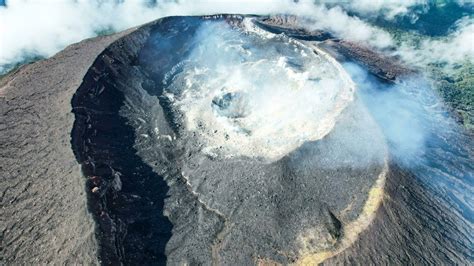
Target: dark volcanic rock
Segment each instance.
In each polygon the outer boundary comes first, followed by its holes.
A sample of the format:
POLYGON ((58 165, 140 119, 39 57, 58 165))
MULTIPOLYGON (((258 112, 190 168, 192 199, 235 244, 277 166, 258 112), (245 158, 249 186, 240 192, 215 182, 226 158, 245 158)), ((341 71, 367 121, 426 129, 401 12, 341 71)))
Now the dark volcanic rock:
POLYGON ((297 39, 309 41, 323 41, 335 38, 327 32, 319 30, 309 30, 305 28, 300 25, 297 17, 293 16, 271 16, 266 18, 258 19, 255 22, 258 26, 265 30, 275 34, 280 34, 284 33, 290 37, 297 39))
POLYGON ((389 81, 393 81, 397 78, 414 74, 414 72, 408 68, 401 65, 394 58, 388 58, 373 51, 367 47, 365 47, 360 44, 342 40, 327 40, 320 46, 326 49, 337 53, 345 57, 345 59, 354 61, 360 64, 372 74, 382 79, 389 81))
MULTIPOLYGON (((165 246, 170 237, 172 225, 163 214, 163 204, 169 190, 162 176, 158 174, 137 155, 137 150, 134 146, 136 137, 135 130, 121 113, 121 108, 126 105, 128 93, 134 93, 134 88, 141 87, 150 80, 137 63, 138 54, 149 36, 149 28, 160 27, 160 23, 167 23, 165 19, 157 23, 142 28, 129 35, 122 38, 106 49, 95 61, 84 78, 83 82, 72 99, 72 106, 76 119, 72 133, 72 147, 85 175, 94 179, 100 179, 100 192, 89 196, 89 207, 98 224, 97 236, 100 250, 99 259, 105 264, 116 264, 120 263, 131 264, 162 264, 166 263, 165 246)), ((96 181, 92 180, 88 185, 91 189, 96 185, 96 181)), ((147 111, 153 111, 155 107, 151 106, 147 111)), ((140 97, 138 94, 130 97, 140 97)))

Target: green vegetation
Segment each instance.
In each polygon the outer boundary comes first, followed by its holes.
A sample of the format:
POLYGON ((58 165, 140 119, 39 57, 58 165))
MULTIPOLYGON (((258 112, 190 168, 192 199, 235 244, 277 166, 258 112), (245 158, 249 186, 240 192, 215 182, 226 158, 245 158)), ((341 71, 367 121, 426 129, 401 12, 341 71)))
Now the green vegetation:
POLYGON ((440 94, 448 105, 453 108, 456 113, 460 116, 462 122, 467 129, 474 130, 474 63, 466 62, 456 69, 453 74, 447 74, 443 72, 442 67, 435 65, 431 66, 431 75, 435 82, 434 83, 440 94))

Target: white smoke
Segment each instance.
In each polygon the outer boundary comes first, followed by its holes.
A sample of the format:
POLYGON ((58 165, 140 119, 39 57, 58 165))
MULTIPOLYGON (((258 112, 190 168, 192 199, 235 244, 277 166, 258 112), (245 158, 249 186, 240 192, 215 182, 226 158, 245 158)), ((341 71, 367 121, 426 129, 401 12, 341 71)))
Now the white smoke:
POLYGON ((294 150, 307 141, 320 139, 330 132, 336 123, 336 119, 345 107, 352 102, 355 89, 350 77, 336 61, 322 51, 315 53, 309 48, 287 37, 266 33, 261 36, 248 19, 243 22, 250 34, 243 34, 231 29, 226 23, 204 24, 195 36, 197 44, 180 66, 184 69, 175 75, 170 73, 171 84, 166 89, 170 102, 183 114, 185 129, 194 132, 203 140, 206 153, 212 156, 222 155, 231 157, 240 155, 262 158, 269 160, 276 160, 294 150))
POLYGON ((362 100, 379 125, 383 132, 387 142, 389 144, 392 155, 396 157, 398 162, 403 162, 410 163, 419 160, 425 150, 425 142, 429 131, 426 125, 427 116, 433 119, 437 111, 431 110, 435 107, 440 108, 441 101, 425 80, 421 77, 414 76, 394 85, 388 85, 382 84, 371 77, 366 70, 357 65, 350 63, 345 63, 344 67, 357 85, 358 91, 358 95, 362 100))

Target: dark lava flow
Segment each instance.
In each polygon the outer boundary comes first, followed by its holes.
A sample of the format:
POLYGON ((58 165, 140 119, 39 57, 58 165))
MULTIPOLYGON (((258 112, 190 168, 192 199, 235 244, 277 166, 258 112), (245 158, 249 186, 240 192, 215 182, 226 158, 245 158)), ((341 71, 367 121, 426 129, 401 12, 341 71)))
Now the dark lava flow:
MULTIPOLYGON (((195 44, 193 37, 200 25, 208 19, 196 17, 170 17, 147 25, 113 43, 94 62, 72 100, 73 111, 76 118, 72 134, 72 148, 86 175, 89 207, 97 223, 96 236, 100 245, 100 258, 103 264, 133 264, 228 263, 232 262, 255 263, 269 260, 285 264, 299 261, 304 254, 298 254, 299 243, 294 239, 294 235, 316 223, 324 224, 321 230, 328 232, 330 240, 337 243, 345 235, 344 222, 338 213, 346 204, 346 198, 354 197, 355 210, 348 217, 356 216, 380 166, 375 164, 363 169, 338 168, 337 171, 322 170, 311 176, 313 169, 300 170, 291 160, 306 163, 323 163, 317 160, 298 158, 308 146, 321 151, 332 142, 332 135, 316 143, 310 143, 279 161, 268 165, 244 161, 221 162, 199 155, 192 140, 175 145, 172 140, 187 137, 181 124, 182 118, 163 94, 164 86, 162 82, 169 70, 187 56, 195 44), (200 183, 198 192, 192 189, 193 183, 186 178, 182 171, 200 174, 205 178, 214 176, 237 177, 235 183, 200 183), (267 210, 240 196, 253 191, 257 185, 267 189, 268 201, 262 202, 276 208, 267 210), (245 174, 252 175, 252 171, 263 176, 244 186, 237 181, 245 174), (242 207, 215 209, 222 201, 226 204, 233 201, 242 201, 242 207), (229 193, 219 198, 206 198, 206 188, 215 193, 220 190, 229 193), (150 139, 155 128, 170 138, 150 139), (326 177, 344 177, 346 181, 338 185, 326 177), (316 194, 320 194, 298 199, 303 192, 316 194), (253 223, 262 227, 257 230, 246 225, 253 223), (300 214, 298 206, 304 207, 307 213, 300 214), (351 179, 351 174, 367 178, 351 179), (264 217, 275 218, 275 224, 264 217), (273 244, 271 237, 279 238, 273 244), (358 186, 365 188, 355 192, 358 186)), ((401 263, 468 264, 472 259, 472 209, 453 197, 450 186, 429 188, 433 183, 447 179, 428 180, 436 176, 432 169, 441 169, 466 178, 455 184, 464 186, 460 193, 472 193, 472 142, 457 138, 456 133, 436 136, 434 132, 427 142, 429 148, 421 158, 430 162, 418 165, 407 165, 398 161, 399 154, 390 153, 389 171, 384 189, 386 194, 373 222, 348 249, 337 251, 326 263, 351 263, 370 264, 401 263), (456 206, 450 207, 447 202, 455 202, 456 206), (460 166, 458 158, 464 158, 460 166)), ((287 35, 305 40, 325 41, 330 35, 311 36, 300 31, 292 31, 287 35)), ((241 16, 215 17, 237 27, 243 21, 241 16)), ((274 32, 284 32, 293 25, 278 25, 274 32)), ((384 72, 377 68, 377 72, 370 75, 380 77, 384 72)), ((353 106, 348 111, 360 112, 360 106, 353 106)), ((268 30, 276 26, 267 24, 263 29, 268 30)), ((349 114, 345 114, 346 120, 355 119, 349 114)), ((389 72, 387 80, 394 79, 389 72)))
MULTIPOLYGON (((128 71, 123 66, 134 67, 127 54, 120 57, 108 49, 98 58, 85 77, 83 83, 72 100, 73 111, 76 117, 72 134, 72 143, 75 154, 82 167, 87 180, 87 190, 99 189, 88 194, 89 207, 97 222, 98 226, 96 233, 100 244, 100 258, 103 264, 115 264, 119 263, 132 264, 139 262, 143 264, 163 264, 166 260, 164 253, 166 242, 170 239, 172 226, 167 218, 163 216, 163 206, 168 188, 162 177, 157 174, 136 155, 137 151, 134 147, 135 130, 119 112, 125 100, 122 90, 129 84, 124 84, 120 74, 114 71, 128 71)), ((120 40, 125 45, 121 47, 125 50, 132 51, 133 47, 126 47, 131 43, 120 40)))
MULTIPOLYGON (((81 163, 84 174, 87 178, 87 186, 89 207, 98 225, 96 235, 100 246, 100 259, 103 264, 166 264, 165 246, 171 235, 172 224, 163 214, 163 205, 169 189, 163 178, 139 157, 135 146, 136 132, 130 122, 122 113, 126 100, 126 95, 141 101, 140 96, 132 95, 136 87, 144 88, 153 95, 161 95, 160 86, 156 86, 154 80, 160 80, 164 74, 159 71, 168 69, 184 55, 176 52, 190 47, 179 47, 179 44, 187 44, 185 40, 171 39, 169 43, 160 43, 160 50, 155 49, 156 44, 149 35, 151 31, 153 36, 160 35, 168 30, 180 30, 183 34, 176 35, 181 38, 187 36, 192 37, 192 33, 186 32, 180 25, 198 27, 198 18, 166 18, 119 40, 104 51, 96 60, 84 78, 84 82, 77 91, 72 100, 73 111, 76 117, 72 134, 72 146, 77 159, 81 163), (144 53, 142 49, 147 53, 159 54, 147 54, 146 58, 153 58, 156 65, 151 66, 156 70, 151 73, 140 64, 140 53, 144 53), (151 45, 153 49, 142 48, 151 45)), ((172 162, 174 154, 169 152, 166 157, 172 162)), ((172 121, 170 112, 162 114, 172 121)), ((168 123, 172 126, 179 126, 174 123, 168 123)), ((146 111, 153 111, 153 106, 146 111)))

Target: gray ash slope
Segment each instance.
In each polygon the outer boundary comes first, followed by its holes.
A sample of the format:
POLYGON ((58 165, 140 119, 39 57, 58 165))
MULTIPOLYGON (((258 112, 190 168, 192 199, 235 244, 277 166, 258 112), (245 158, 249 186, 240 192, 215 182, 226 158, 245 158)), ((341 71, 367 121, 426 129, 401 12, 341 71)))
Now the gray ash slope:
MULTIPOLYGON (((44 156, 50 163, 23 156, 26 165, 3 164, 1 172, 9 173, 2 199, 4 216, 18 215, 17 219, 3 219, 2 255, 4 262, 78 262, 76 255, 86 263, 101 263, 148 264, 178 264, 186 262, 194 264, 250 264, 270 262, 282 263, 317 262, 318 253, 328 251, 334 254, 326 263, 452 263, 467 264, 470 260, 472 225, 459 218, 460 214, 449 208, 441 194, 426 187, 422 179, 394 162, 390 162, 383 201, 373 222, 348 249, 343 249, 348 225, 359 217, 372 187, 382 171, 383 165, 377 157, 360 169, 337 163, 341 161, 357 161, 360 149, 344 156, 330 154, 333 147, 349 147, 346 127, 363 133, 355 137, 383 143, 379 130, 364 130, 378 127, 358 101, 346 108, 332 132, 322 140, 308 143, 281 159, 270 163, 243 157, 228 159, 212 158, 200 152, 199 140, 183 128, 180 115, 164 95, 162 80, 171 67, 188 55, 193 45, 193 36, 200 24, 209 19, 224 21, 238 28, 242 21, 240 16, 217 16, 212 18, 186 17, 165 18, 144 26, 137 30, 79 44, 79 52, 91 55, 76 62, 79 53, 70 59, 77 65, 64 76, 79 82, 48 83, 44 86, 34 86, 34 79, 13 87, 16 79, 25 77, 25 69, 7 79, 7 85, 2 85, 2 95, 10 107, 32 106, 38 116, 49 115, 43 130, 23 112, 18 114, 5 107, 2 123, 12 133, 2 135, 3 158, 16 158, 24 142, 16 137, 19 132, 41 132, 38 136, 24 135, 25 141, 38 140, 37 150, 42 146, 59 148, 44 156), (48 209, 50 214, 44 221, 26 218, 34 211, 40 213, 48 209), (39 172, 47 165, 58 165, 54 169, 63 169, 66 164, 75 169, 48 173, 39 172), (44 100, 44 104, 30 103, 27 88, 44 100), (94 239, 92 222, 86 211, 85 198, 96 225, 94 239), (79 165, 73 160, 71 149, 81 165, 84 177, 79 172, 79 165), (61 97, 65 99, 60 107, 51 111, 61 97), (76 119, 73 126, 70 102, 76 119), (49 229, 56 223, 60 232, 49 229), (94 45, 94 51, 86 45, 90 42, 94 45), (23 117, 26 123, 14 123, 23 117), (68 222, 76 213, 75 223, 68 222), (70 131, 72 148, 68 145, 70 131), (95 187, 100 189, 94 193, 90 191, 95 187), (72 202, 73 208, 64 202, 72 202)), ((388 59, 367 54, 366 50, 329 39, 330 35, 323 35, 321 41, 344 54, 347 59, 362 63, 379 79, 393 81, 395 77, 408 72, 388 59)), ((47 70, 47 62, 61 59, 73 47, 49 60, 36 63, 31 66, 57 79, 61 78, 56 72, 47 70)), ((463 152, 463 140, 459 140, 452 154, 454 167, 459 153, 463 153, 465 166, 472 160, 472 151, 463 152)), ((272 23, 262 20, 270 28, 280 23, 278 30, 295 29, 295 25, 275 18, 272 23)), ((317 40, 299 29, 293 37, 305 40, 317 40)), ((440 151, 434 148, 433 157, 444 156, 440 151)), ((391 156, 379 151, 378 156, 391 156)))
POLYGON ((71 98, 83 81, 83 77, 97 56, 111 43, 132 31, 130 30, 116 35, 91 39, 70 46, 50 59, 27 65, 1 80, 0 97, 0 139, 2 196, 1 201, 1 258, 2 264, 77 263, 92 264, 97 263, 97 243, 94 236, 94 223, 87 210, 83 175, 70 146, 70 135, 75 116, 71 113, 71 98))

